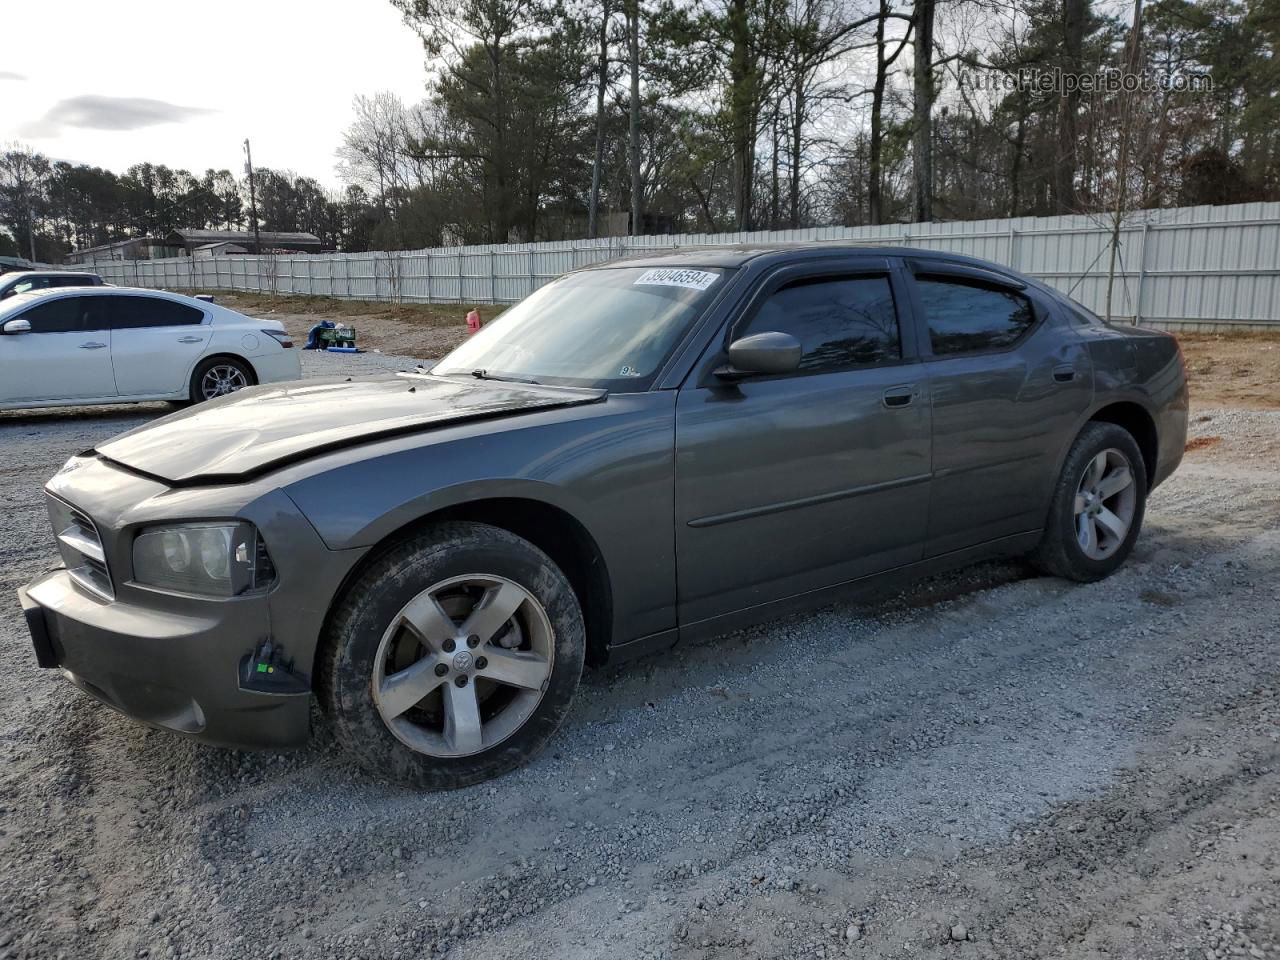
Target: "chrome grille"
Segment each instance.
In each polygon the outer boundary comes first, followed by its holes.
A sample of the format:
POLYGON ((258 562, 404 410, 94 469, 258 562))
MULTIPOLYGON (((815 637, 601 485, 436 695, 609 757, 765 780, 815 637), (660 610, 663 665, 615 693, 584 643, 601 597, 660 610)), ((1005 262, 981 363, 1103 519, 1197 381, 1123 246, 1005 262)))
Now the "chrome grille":
POLYGON ((95 524, 88 515, 57 497, 49 494, 49 512, 58 546, 69 575, 74 581, 96 596, 108 600, 114 600, 114 591, 102 541, 95 524))

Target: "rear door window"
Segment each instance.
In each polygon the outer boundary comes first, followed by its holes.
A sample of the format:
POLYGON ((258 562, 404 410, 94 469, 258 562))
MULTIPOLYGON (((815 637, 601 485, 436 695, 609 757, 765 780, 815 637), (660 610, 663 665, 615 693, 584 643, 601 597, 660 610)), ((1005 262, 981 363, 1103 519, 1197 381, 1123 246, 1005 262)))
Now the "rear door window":
POLYGON ((1011 347, 1035 325, 1035 314, 1030 300, 1024 295, 1001 287, 956 278, 917 277, 916 286, 927 322, 932 350, 934 356, 947 356, 996 351, 1011 347))
POLYGON ((129 329, 197 325, 203 322, 204 312, 194 307, 159 297, 118 296, 108 298, 111 302, 112 329, 129 329))

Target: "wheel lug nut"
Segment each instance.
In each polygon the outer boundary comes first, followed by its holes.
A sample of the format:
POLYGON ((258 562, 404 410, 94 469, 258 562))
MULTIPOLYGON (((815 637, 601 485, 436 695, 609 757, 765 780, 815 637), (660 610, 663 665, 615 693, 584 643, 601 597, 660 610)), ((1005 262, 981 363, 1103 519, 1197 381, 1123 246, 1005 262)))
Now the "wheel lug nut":
POLYGON ((458 675, 454 681, 456 686, 461 687, 465 687, 468 681, 466 675, 458 675))
POLYGON ((453 652, 456 645, 454 639, 447 639, 442 642, 442 647, 445 652, 453 652))
POLYGON ((436 665, 435 670, 435 675, 442 677, 446 675, 449 671, 448 665, 441 663, 436 665))
POLYGON ((479 643, 479 637, 475 635, 467 636, 466 644, 467 642, 468 647, 473 648, 477 647, 479 643))
POLYGON ((475 664, 476 668, 482 670, 487 667, 487 658, 482 656, 476 659, 475 664))

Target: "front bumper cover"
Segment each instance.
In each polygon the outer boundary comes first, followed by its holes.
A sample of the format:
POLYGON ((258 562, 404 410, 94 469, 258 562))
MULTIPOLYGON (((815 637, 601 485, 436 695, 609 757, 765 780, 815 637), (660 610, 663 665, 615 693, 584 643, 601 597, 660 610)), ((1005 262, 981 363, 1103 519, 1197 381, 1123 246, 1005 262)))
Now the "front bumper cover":
POLYGON ((92 597, 73 582, 65 569, 56 569, 18 590, 40 666, 59 668, 70 682, 109 706, 139 721, 217 745, 253 748, 288 748, 304 744, 310 736, 310 692, 270 693, 243 690, 238 681, 241 659, 268 634, 270 620, 267 597, 257 596, 200 604, 200 611, 181 613, 92 597))

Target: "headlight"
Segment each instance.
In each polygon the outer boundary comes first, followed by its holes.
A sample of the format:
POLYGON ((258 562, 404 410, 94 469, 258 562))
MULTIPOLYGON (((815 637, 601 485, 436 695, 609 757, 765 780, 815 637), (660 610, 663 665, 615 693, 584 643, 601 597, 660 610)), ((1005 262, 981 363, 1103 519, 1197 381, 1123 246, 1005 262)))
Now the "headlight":
POLYGON ((136 582, 148 586, 195 594, 223 597, 236 596, 248 590, 268 587, 275 579, 275 570, 254 525, 246 522, 208 522, 144 528, 135 538, 133 548, 133 575, 136 582))

